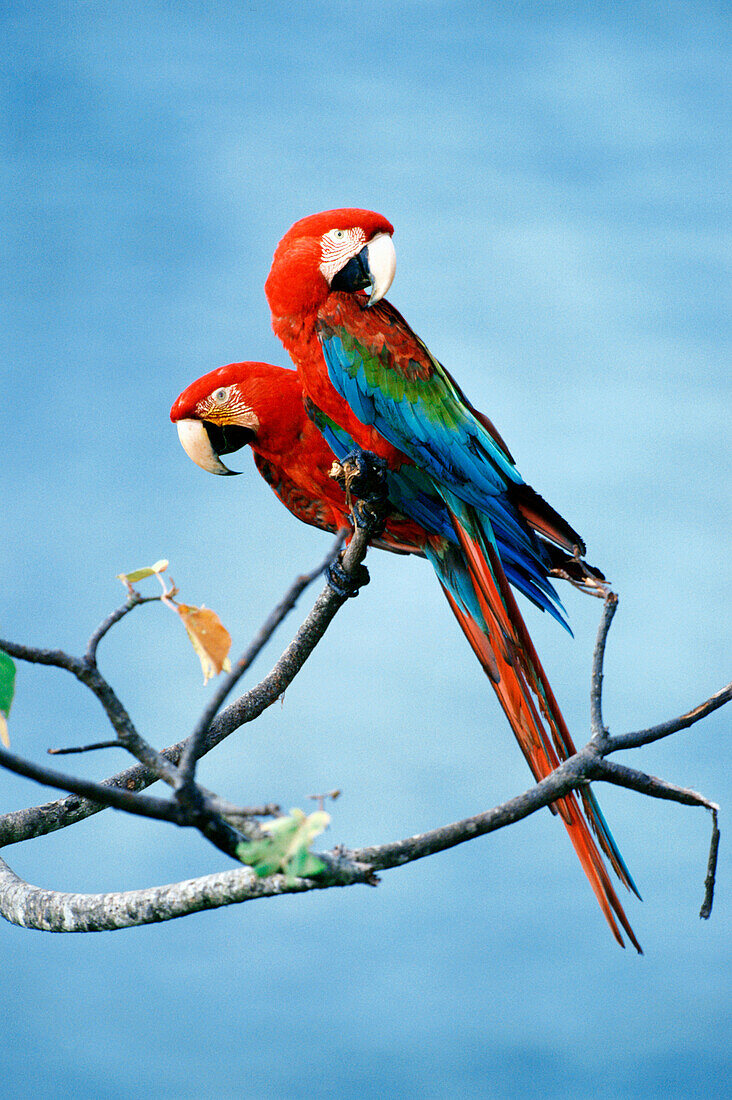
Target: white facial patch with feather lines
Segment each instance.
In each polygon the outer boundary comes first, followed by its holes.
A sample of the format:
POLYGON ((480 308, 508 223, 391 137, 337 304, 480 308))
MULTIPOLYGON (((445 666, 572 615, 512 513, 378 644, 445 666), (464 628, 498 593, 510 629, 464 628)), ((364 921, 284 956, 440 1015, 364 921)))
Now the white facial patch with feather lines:
POLYGON ((196 407, 196 414, 201 420, 209 419, 220 424, 235 423, 247 427, 258 428, 258 420, 255 413, 245 402, 236 386, 219 388, 212 394, 200 402, 196 407))
POLYGON ((319 268, 329 285, 334 277, 352 257, 356 255, 366 243, 366 236, 364 230, 360 228, 344 229, 334 229, 327 232, 321 239, 321 263, 319 268))

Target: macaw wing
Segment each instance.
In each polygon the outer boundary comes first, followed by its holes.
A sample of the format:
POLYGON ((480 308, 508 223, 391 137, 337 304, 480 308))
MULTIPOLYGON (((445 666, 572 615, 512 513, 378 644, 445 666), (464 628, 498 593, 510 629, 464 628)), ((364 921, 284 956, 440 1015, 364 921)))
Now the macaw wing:
MULTIPOLYGON (((426 529, 430 534, 440 536, 456 546, 460 543, 452 515, 443 497, 437 491, 433 480, 425 471, 412 464, 405 463, 397 470, 386 471, 389 501, 399 511, 426 529)), ((527 532, 519 530, 521 543, 506 537, 502 524, 496 524, 494 535, 504 570, 511 583, 541 610, 547 611, 569 630, 556 593, 546 575, 546 569, 534 553, 527 552, 527 532)), ((319 409, 309 398, 305 398, 305 407, 309 417, 320 431, 339 460, 356 446, 350 434, 319 409)))
POLYGON ((481 510, 489 511, 488 498, 500 496, 511 485, 523 483, 507 448, 489 421, 478 417, 458 386, 395 309, 385 299, 372 308, 365 308, 365 297, 333 292, 318 314, 318 333, 332 384, 363 423, 374 426, 384 438, 463 499, 481 510))
POLYGON ((254 451, 254 460, 260 474, 288 510, 297 518, 307 524, 328 532, 336 533, 337 527, 333 511, 325 500, 319 499, 308 493, 279 466, 254 451))
MULTIPOLYGON (((399 471, 386 471, 389 500, 394 507, 433 534, 440 534, 455 542, 456 536, 445 503, 435 490, 434 485, 428 474, 412 465, 404 464, 399 471)), ((309 398, 305 398, 305 407, 309 417, 320 431, 338 459, 342 460, 355 446, 354 440, 347 431, 337 424, 313 403, 309 398)))

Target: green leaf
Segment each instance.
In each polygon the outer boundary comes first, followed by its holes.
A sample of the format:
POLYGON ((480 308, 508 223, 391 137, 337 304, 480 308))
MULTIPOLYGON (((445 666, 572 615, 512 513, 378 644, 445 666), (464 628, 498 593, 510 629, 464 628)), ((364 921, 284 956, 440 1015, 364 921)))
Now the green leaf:
POLYGON ((4 651, 0 650, 0 712, 6 717, 8 717, 14 694, 16 668, 14 662, 4 651))
POLYGON ((292 873, 295 877, 302 878, 314 877, 321 872, 325 866, 324 862, 315 855, 309 852, 298 853, 297 859, 293 863, 292 873))
POLYGON ((302 810, 295 808, 290 811, 290 815, 278 818, 261 826, 270 836, 259 840, 238 844, 237 857, 244 863, 252 867, 259 878, 279 873, 285 874, 289 880, 301 877, 312 877, 324 870, 324 863, 309 851, 310 844, 330 824, 330 815, 320 810, 307 816, 302 810))
POLYGON ((133 584, 143 579, 163 572, 167 569, 169 562, 165 559, 161 559, 152 566, 143 568, 127 573, 118 574, 117 577, 125 584, 133 584))
POLYGON ((7 721, 14 695, 16 670, 14 662, 4 651, 0 650, 0 739, 6 747, 10 746, 7 729, 7 721))

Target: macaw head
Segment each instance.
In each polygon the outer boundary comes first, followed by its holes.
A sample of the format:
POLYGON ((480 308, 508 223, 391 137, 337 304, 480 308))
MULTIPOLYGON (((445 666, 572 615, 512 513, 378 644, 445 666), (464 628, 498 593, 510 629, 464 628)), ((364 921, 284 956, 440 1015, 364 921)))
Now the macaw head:
POLYGON ((249 444, 257 451, 267 453, 286 453, 295 443, 299 426, 305 417, 300 383, 294 371, 261 362, 231 363, 205 375, 194 382, 181 393, 171 408, 170 418, 176 425, 180 441, 189 458, 207 472, 222 475, 231 475, 236 473, 225 466, 219 456, 232 453, 249 444))
POLYGON ((393 280, 396 267, 396 258, 392 239, 393 227, 382 215, 362 209, 346 208, 312 215, 295 223, 280 242, 275 253, 271 270, 265 285, 265 291, 274 317, 283 317, 316 311, 332 290, 352 292, 370 287, 369 305, 376 303, 386 294, 393 280))

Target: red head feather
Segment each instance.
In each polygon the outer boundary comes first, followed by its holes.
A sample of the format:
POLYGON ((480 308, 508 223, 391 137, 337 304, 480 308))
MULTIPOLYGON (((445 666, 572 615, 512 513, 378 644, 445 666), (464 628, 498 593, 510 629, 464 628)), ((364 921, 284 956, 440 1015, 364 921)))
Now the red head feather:
POLYGON ((285 452, 291 446, 306 419, 303 405, 301 385, 295 372, 266 363, 249 361, 225 365, 199 378, 181 393, 171 408, 170 417, 173 422, 185 419, 216 419, 202 414, 202 404, 218 389, 236 385, 239 399, 254 413, 258 422, 256 437, 257 449, 268 452, 285 452))
POLYGON ((363 243, 367 243, 378 233, 393 233, 393 225, 379 213, 358 208, 343 208, 323 212, 305 217, 294 224, 281 240, 275 252, 272 267, 265 285, 265 291, 274 318, 283 318, 315 312, 326 298, 330 289, 327 281, 320 270, 322 259, 321 242, 323 235, 334 229, 363 231, 363 243))

